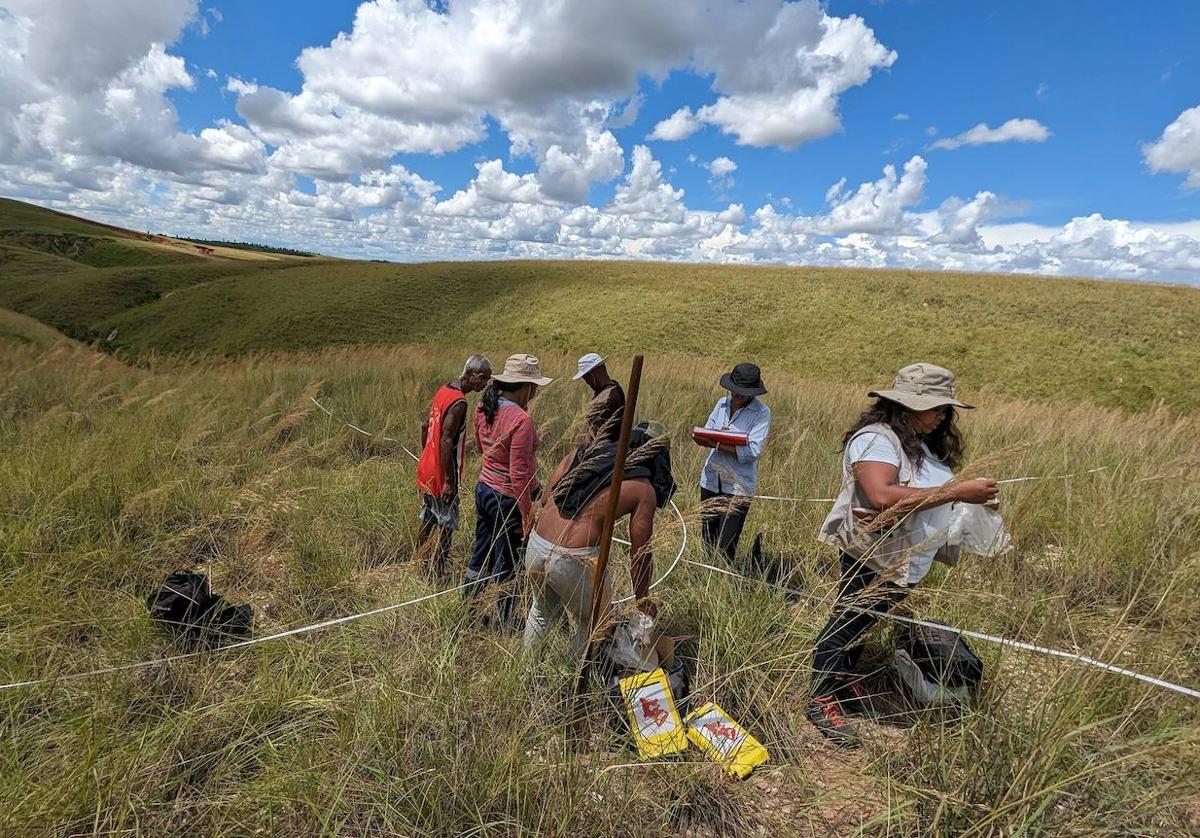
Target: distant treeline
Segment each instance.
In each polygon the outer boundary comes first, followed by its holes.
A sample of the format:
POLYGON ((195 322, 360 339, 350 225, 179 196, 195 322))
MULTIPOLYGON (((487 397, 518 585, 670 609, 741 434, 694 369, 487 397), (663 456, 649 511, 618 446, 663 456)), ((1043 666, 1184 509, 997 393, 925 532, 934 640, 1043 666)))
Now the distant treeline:
POLYGON ((221 247, 302 257, 317 257, 317 253, 303 251, 280 247, 274 247, 255 243, 215 240, 207 240, 181 237, 182 239, 196 244, 213 247, 221 247))

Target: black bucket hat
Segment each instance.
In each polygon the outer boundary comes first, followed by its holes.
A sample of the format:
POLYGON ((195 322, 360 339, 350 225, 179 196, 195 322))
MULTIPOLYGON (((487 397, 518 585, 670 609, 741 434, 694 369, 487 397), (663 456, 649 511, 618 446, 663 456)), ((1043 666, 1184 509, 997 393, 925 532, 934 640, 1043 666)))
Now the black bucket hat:
POLYGON ((768 390, 763 384, 759 367, 751 363, 740 363, 735 365, 731 372, 723 375, 720 380, 720 386, 729 391, 736 394, 753 397, 767 394, 768 390))

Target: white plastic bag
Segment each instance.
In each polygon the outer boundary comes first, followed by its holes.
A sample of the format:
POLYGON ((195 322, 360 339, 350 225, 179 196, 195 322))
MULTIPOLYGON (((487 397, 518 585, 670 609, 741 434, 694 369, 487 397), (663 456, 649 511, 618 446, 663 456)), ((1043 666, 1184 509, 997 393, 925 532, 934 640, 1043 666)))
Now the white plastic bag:
POLYGON ((635 610, 630 618, 618 624, 614 630, 609 653, 610 658, 621 667, 636 671, 649 672, 660 666, 653 638, 654 621, 641 611, 635 610))
POLYGON ((986 505, 955 503, 953 511, 948 536, 948 543, 959 545, 962 550, 984 557, 993 557, 1001 555, 1011 549, 1011 538, 998 511, 986 505))

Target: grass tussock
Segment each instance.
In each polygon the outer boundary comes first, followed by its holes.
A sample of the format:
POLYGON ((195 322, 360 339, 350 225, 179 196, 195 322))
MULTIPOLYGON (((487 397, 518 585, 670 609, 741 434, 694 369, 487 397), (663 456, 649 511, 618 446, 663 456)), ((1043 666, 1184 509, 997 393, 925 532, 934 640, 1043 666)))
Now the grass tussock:
MULTIPOLYGON (((200 567, 229 600, 253 603, 260 635, 433 592, 413 555, 417 526, 413 468, 392 436, 414 447, 423 410, 438 381, 456 373, 463 353, 414 348, 343 350, 192 363, 159 358, 135 369, 67 344, 24 340, 6 343, 0 366, 0 681, 50 677, 51 683, 0 693, 0 830, 6 834, 247 834, 756 835, 1177 835, 1200 829, 1200 703, 1129 680, 979 643, 990 677, 984 701, 962 719, 911 715, 868 727, 868 747, 852 756, 829 751, 802 719, 811 650, 834 587, 834 557, 813 539, 824 505, 757 502, 751 511, 744 548, 758 531, 792 591, 681 566, 658 591, 665 630, 690 635, 696 697, 716 700, 766 744, 773 762, 745 784, 727 779, 695 752, 671 762, 639 764, 596 695, 587 697, 585 722, 572 734, 571 673, 562 636, 543 665, 522 667, 517 639, 474 629, 457 593, 315 634, 82 680, 52 680, 74 672, 166 656, 177 650, 148 624, 142 599, 173 569, 200 567), (375 435, 356 434, 317 409, 311 397, 375 435)), ((1084 652, 1193 686, 1200 684, 1200 491, 1193 472, 1200 453, 1196 422, 1159 409, 1133 415, 1092 406, 992 400, 965 420, 972 466, 998 478, 1107 468, 1084 478, 1014 484, 1001 495, 1017 547, 1007 556, 938 570, 910 601, 916 613, 980 630, 1084 652)), ((839 436, 863 404, 859 389, 790 376, 777 367, 771 376, 774 425, 761 468, 763 494, 826 498, 836 489, 839 436)), ((699 559, 696 481, 702 454, 685 436, 711 409, 718 363, 650 354, 638 414, 668 426, 690 539, 685 558, 699 559)), ((587 388, 562 380, 534 402, 546 470, 577 441, 587 388)), ((682 527, 664 512, 654 542, 659 573, 680 548, 682 527)), ((474 513, 467 494, 453 564, 464 566, 474 513)), ((570 358, 543 352, 546 369, 568 370, 570 358)), ((614 583, 627 593, 627 564, 617 556, 614 583)))

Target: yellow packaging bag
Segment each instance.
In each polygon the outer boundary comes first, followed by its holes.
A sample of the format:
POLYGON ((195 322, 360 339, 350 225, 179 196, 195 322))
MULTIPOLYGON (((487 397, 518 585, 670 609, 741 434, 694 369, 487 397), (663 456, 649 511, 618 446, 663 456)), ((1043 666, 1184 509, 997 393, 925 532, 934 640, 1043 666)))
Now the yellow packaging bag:
POLYGON ((770 759, 766 748, 714 703, 710 702, 690 713, 685 720, 685 724, 688 738, 712 759, 721 764, 730 774, 744 779, 757 767, 770 759))
POLYGON ((630 719, 632 732, 639 754, 643 758, 654 758, 682 752, 688 747, 688 737, 677 710, 665 671, 660 668, 648 673, 639 673, 620 680, 620 685, 630 719))

